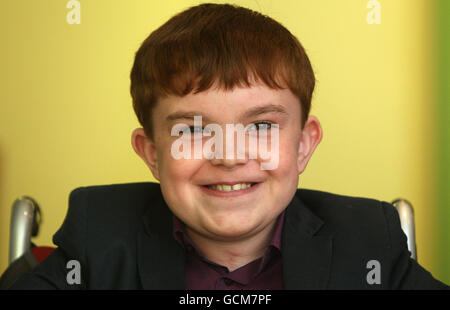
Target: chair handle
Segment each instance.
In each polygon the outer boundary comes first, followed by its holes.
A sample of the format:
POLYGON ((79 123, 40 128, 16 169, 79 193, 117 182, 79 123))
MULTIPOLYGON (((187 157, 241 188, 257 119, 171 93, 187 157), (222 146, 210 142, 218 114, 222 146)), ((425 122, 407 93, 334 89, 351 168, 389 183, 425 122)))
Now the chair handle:
POLYGON ((39 207, 37 203, 33 198, 26 196, 22 196, 15 201, 12 207, 10 230, 10 241, 9 264, 21 256, 30 249, 31 241, 31 236, 37 234, 37 230, 35 220, 36 214, 39 213, 39 207))
POLYGON ((408 248, 411 253, 411 257, 417 261, 417 255, 415 239, 414 211, 411 203, 404 199, 395 199, 392 203, 397 210, 399 214, 401 225, 403 231, 407 237, 407 242, 408 248))

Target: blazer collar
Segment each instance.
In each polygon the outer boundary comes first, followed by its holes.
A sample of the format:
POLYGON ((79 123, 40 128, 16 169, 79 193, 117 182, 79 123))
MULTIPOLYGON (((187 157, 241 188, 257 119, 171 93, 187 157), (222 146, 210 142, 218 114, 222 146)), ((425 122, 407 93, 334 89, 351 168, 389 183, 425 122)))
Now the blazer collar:
POLYGON ((173 221, 171 212, 161 195, 156 201, 152 201, 143 219, 144 223, 143 229, 139 231, 137 245, 137 263, 143 289, 150 290, 169 290, 173 289, 184 290, 184 264, 185 258, 183 249, 176 241, 173 237, 172 230, 173 221))
MULTIPOLYGON (((287 208, 281 239, 282 258, 283 262, 283 281, 285 289, 325 289, 327 284, 331 265, 332 236, 317 235, 324 222, 310 211, 296 193, 287 208)), ((143 288, 152 290, 167 289, 184 289, 184 264, 185 256, 182 248, 173 237, 173 215, 161 195, 157 201, 153 201, 151 206, 144 216, 144 229, 139 231, 137 244, 138 266, 143 288)))
POLYGON ((326 235, 318 235, 319 230, 325 223, 311 211, 296 194, 286 209, 286 217, 282 235, 283 284, 285 289, 326 289, 331 266, 332 242, 332 236, 326 235))

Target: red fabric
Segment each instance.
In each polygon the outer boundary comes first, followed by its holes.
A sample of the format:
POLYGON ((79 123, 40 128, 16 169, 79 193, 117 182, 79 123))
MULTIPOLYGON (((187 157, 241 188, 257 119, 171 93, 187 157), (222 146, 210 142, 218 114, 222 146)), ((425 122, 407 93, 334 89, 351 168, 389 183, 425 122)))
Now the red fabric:
POLYGON ((40 263, 46 258, 47 258, 55 248, 46 246, 38 246, 40 247, 35 247, 31 248, 32 253, 38 262, 39 263, 40 263))

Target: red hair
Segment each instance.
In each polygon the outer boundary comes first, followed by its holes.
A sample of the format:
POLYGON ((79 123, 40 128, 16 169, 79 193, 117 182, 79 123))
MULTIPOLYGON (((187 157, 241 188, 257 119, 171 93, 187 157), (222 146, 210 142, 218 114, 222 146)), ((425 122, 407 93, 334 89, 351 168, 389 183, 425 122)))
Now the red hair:
POLYGON ((207 3, 192 7, 176 15, 150 34, 137 51, 131 74, 131 85, 130 89, 135 112, 148 137, 153 138, 152 121, 152 110, 159 98, 169 95, 184 96, 192 92, 197 93, 207 90, 214 84, 224 90, 230 90, 237 86, 251 86, 251 80, 262 82, 272 89, 289 88, 299 99, 301 106, 301 122, 303 127, 310 110, 312 95, 315 84, 315 76, 309 60, 298 39, 279 23, 269 17, 243 7, 227 4, 211 4, 207 3))

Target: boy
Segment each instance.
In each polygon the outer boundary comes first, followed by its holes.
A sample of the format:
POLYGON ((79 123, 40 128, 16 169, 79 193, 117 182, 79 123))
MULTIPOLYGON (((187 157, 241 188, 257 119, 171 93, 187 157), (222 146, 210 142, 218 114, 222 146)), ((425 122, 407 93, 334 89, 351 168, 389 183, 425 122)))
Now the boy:
POLYGON ((58 247, 42 264, 16 282, 13 288, 161 289, 437 289, 448 287, 435 279, 410 257, 395 209, 389 203, 367 199, 346 197, 323 192, 297 189, 298 179, 323 136, 319 121, 309 114, 315 79, 308 57, 298 40, 284 27, 270 18, 244 8, 223 4, 202 4, 179 13, 151 34, 137 51, 131 74, 131 91, 134 108, 142 127, 132 133, 132 146, 160 183, 139 183, 79 188, 71 193, 68 214, 61 228, 54 236, 54 242, 58 247), (66 264, 73 259, 80 262, 81 281, 68 281, 66 264))

